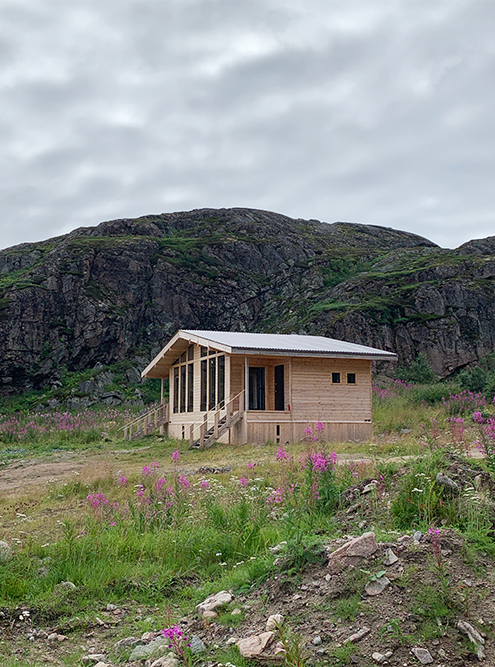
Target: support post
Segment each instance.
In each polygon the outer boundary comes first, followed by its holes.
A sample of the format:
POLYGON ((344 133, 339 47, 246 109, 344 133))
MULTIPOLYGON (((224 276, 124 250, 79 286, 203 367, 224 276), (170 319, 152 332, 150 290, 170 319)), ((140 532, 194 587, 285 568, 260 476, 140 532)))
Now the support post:
POLYGON ((219 411, 217 410, 214 415, 214 438, 216 439, 218 438, 219 424, 219 411))
POLYGON ((163 404, 164 398, 164 379, 162 376, 161 381, 161 399, 160 403, 163 404))
POLYGON ((190 433, 189 438, 190 446, 192 446, 194 439, 194 424, 191 424, 190 427, 190 433))

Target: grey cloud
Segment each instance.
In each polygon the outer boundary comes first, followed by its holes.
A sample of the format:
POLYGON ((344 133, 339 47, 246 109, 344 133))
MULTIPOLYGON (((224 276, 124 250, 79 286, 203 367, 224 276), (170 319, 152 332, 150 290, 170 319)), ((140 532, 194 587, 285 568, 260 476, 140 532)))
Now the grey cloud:
POLYGON ((6 5, 0 21, 0 31, 8 36, 0 47, 4 76, 0 78, 4 103, 0 111, 2 220, 0 224, 0 247, 59 234, 81 225, 95 224, 105 219, 208 206, 249 206, 275 210, 296 217, 350 220, 411 230, 451 247, 472 237, 494 234, 494 90, 491 82, 495 58, 492 36, 495 8, 492 2, 462 0, 374 2, 251 0, 124 0, 84 1, 18 0, 6 5))

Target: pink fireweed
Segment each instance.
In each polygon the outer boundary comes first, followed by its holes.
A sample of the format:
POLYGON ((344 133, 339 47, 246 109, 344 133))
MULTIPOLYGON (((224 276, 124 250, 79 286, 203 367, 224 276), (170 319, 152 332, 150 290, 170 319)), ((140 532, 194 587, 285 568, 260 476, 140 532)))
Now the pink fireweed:
POLYGON ((142 470, 142 474, 145 476, 147 476, 151 475, 151 470, 150 466, 144 466, 142 470))
POLYGON ((245 477, 243 477, 239 479, 239 486, 243 487, 247 486, 249 482, 247 478, 245 477))
POLYGON ((156 469, 160 468, 159 467, 159 463, 156 461, 151 464, 151 468, 156 469))
POLYGON ((184 474, 181 474, 178 481, 178 482, 182 489, 190 488, 191 484, 189 480, 186 478, 184 474))
POLYGON ((200 484, 201 488, 206 489, 210 488, 210 486, 207 480, 202 480, 200 484))
POLYGON ((254 468, 256 464, 250 461, 249 461, 247 465, 248 469, 252 469, 254 468))
POLYGON ((87 496, 87 499, 95 509, 103 505, 109 504, 109 502, 106 498, 103 493, 99 493, 93 495, 91 494, 87 496))
POLYGON ((276 453, 276 460, 278 461, 283 460, 287 460, 288 456, 284 446, 279 446, 276 453))
POLYGON ((128 482, 128 481, 125 475, 123 475, 123 476, 119 478, 119 484, 122 486, 127 486, 128 482))
POLYGON ((180 453, 179 450, 177 450, 172 453, 172 461, 176 463, 179 462, 180 457, 180 453))
POLYGON ((284 490, 282 487, 278 487, 280 488, 275 489, 271 495, 267 498, 267 503, 270 504, 280 504, 283 502, 284 494, 284 490))
MULTIPOLYGON (((185 656, 182 647, 187 640, 187 638, 177 624, 168 628, 163 628, 162 633, 169 641, 168 648, 172 649, 184 660, 185 656)), ((190 647, 189 642, 186 646, 190 647)))

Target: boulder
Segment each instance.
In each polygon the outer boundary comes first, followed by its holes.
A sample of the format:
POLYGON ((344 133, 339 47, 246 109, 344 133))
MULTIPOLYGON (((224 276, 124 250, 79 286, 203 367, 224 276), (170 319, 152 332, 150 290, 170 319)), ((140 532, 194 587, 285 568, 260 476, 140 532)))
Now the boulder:
POLYGON ((254 635, 238 640, 237 644, 240 653, 243 658, 256 660, 262 662, 280 662, 284 660, 285 656, 285 650, 281 642, 276 642, 276 633, 272 631, 264 632, 258 635, 254 635))
POLYGON ((367 558, 375 553, 378 548, 374 532, 367 532, 362 535, 352 539, 330 554, 328 564, 329 572, 336 573, 350 565, 356 565, 362 558, 367 558))
POLYGON ((197 605, 195 609, 197 613, 201 616, 206 612, 214 611, 214 610, 223 605, 231 602, 233 598, 231 594, 226 591, 220 591, 214 595, 210 596, 205 600, 197 605))

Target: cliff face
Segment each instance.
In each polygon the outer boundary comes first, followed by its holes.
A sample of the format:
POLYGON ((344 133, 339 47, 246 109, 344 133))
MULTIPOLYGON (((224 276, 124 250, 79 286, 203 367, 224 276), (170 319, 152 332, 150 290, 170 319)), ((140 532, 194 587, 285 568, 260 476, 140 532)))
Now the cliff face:
POLYGON ((179 328, 268 331, 322 334, 396 351, 402 364, 423 350, 438 374, 445 375, 495 349, 495 239, 473 241, 449 252, 418 236, 385 228, 347 223, 326 224, 316 221, 294 220, 278 214, 246 209, 203 210, 107 222, 43 242, 17 246, 0 251, 0 390, 3 394, 40 386, 57 378, 62 367, 79 371, 98 362, 110 364, 125 358, 152 357, 179 328))

